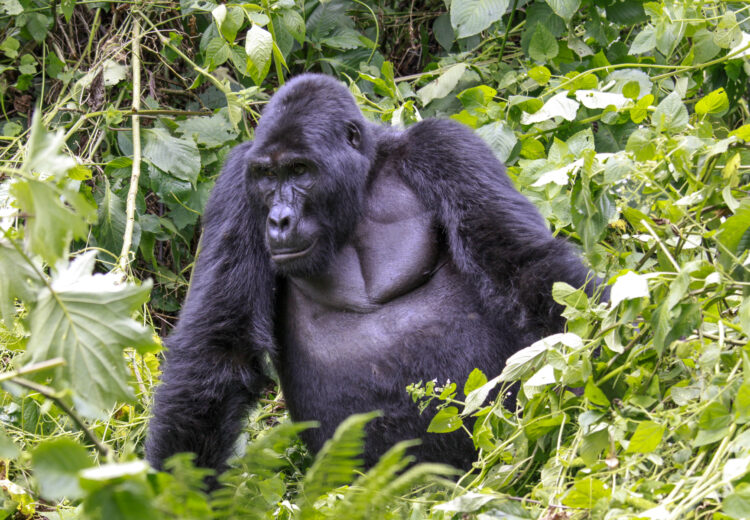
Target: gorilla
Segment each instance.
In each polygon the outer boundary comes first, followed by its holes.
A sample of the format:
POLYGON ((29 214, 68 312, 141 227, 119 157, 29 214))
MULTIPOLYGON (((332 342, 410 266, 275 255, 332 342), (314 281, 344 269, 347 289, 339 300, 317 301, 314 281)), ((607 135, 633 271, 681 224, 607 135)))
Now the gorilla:
POLYGON ((563 330, 562 308, 551 299, 552 283, 560 280, 593 294, 597 283, 569 244, 553 237, 540 213, 513 185, 489 147, 467 127, 449 120, 426 119, 401 132, 366 121, 347 88, 331 77, 306 73, 287 82, 265 106, 253 141, 237 145, 230 154, 206 207, 201 245, 188 294, 175 331, 169 336, 161 384, 157 389, 146 447, 147 459, 158 469, 166 458, 178 452, 195 452, 197 465, 223 471, 249 407, 269 382, 264 359, 272 359, 293 421, 317 421, 320 427, 302 432, 302 440, 316 452, 349 414, 380 410, 383 414, 368 425, 364 461, 369 467, 395 442, 418 437, 423 441, 411 452, 418 461, 439 461, 467 469, 475 457, 472 440, 461 430, 448 434, 426 433, 432 414, 421 414, 404 388, 411 383, 430 380, 462 382, 477 367, 490 377, 502 371, 507 357, 542 337, 563 330))

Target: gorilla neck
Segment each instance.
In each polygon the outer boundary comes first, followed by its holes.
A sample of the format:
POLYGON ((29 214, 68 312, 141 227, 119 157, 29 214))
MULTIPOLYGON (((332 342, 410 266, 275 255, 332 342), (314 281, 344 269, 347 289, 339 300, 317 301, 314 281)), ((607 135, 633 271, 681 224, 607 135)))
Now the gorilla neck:
POLYGON ((385 168, 369 185, 365 199, 362 218, 350 240, 337 252, 328 268, 323 274, 306 277, 289 277, 294 287, 318 303, 338 309, 360 312, 370 312, 425 283, 441 265, 438 247, 438 237, 431 214, 395 173, 385 168))

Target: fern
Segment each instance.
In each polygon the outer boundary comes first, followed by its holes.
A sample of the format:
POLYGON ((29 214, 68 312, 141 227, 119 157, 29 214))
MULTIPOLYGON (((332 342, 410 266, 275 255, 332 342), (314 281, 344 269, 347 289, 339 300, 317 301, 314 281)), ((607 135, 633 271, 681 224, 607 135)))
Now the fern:
POLYGON ((215 519, 256 519, 265 518, 269 510, 273 510, 284 492, 285 488, 284 482, 277 476, 278 471, 288 464, 283 454, 294 442, 299 432, 314 425, 316 423, 285 423, 270 430, 268 434, 256 440, 248 446, 246 454, 242 457, 237 466, 228 470, 220 479, 223 486, 212 494, 212 504, 215 519))
POLYGON ((381 415, 379 411, 350 416, 339 425, 333 437, 326 442, 308 471, 302 483, 301 504, 301 518, 311 518, 313 511, 313 504, 318 497, 341 485, 351 483, 356 473, 362 469, 363 462, 361 457, 364 449, 365 427, 368 422, 381 415))
POLYGON ((336 518, 346 518, 352 520, 378 518, 378 514, 388 505, 392 505, 395 499, 407 492, 412 488, 436 475, 454 475, 457 471, 449 466, 438 464, 420 464, 412 467, 399 476, 399 474, 413 462, 413 457, 406 455, 406 451, 409 447, 419 444, 419 441, 401 441, 383 455, 375 466, 365 474, 359 477, 345 495, 344 501, 338 504, 331 517, 336 518))

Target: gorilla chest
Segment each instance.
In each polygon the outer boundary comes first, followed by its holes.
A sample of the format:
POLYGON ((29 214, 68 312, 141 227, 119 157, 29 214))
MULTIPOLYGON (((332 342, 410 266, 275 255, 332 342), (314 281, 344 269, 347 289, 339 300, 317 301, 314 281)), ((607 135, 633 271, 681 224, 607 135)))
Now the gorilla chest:
POLYGON ((441 240, 430 213, 395 175, 383 175, 370 186, 364 213, 354 235, 339 251, 328 269, 316 277, 285 278, 279 289, 276 335, 280 346, 279 373, 289 408, 295 420, 315 419, 330 426, 350 413, 378 408, 401 410, 408 397, 404 389, 407 384, 432 378, 464 380, 475 366, 490 368, 493 335, 481 314, 477 296, 458 272, 446 252, 441 251, 441 240), (326 421, 332 410, 336 410, 337 417, 326 421), (456 350, 457 345, 472 347, 456 350))
POLYGON ((338 251, 326 271, 316 276, 288 278, 282 290, 281 321, 290 345, 296 345, 300 355, 311 356, 331 366, 339 364, 342 354, 350 359, 373 356, 382 358, 384 346, 398 341, 415 328, 427 328, 438 319, 438 294, 452 290, 442 281, 446 276, 434 277, 445 262, 441 257, 438 246, 438 236, 431 215, 412 192, 395 174, 385 172, 374 180, 368 189, 362 216, 353 236, 338 251))

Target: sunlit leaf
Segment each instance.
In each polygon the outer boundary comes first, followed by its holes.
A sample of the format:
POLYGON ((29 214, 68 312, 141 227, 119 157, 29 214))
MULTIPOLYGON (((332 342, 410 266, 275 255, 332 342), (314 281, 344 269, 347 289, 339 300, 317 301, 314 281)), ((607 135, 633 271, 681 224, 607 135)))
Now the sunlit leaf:
POLYGON ((89 252, 77 258, 54 275, 49 288, 43 289, 31 314, 31 337, 28 344, 29 362, 39 362, 58 357, 64 358, 67 364, 54 370, 56 383, 69 385, 74 389, 76 401, 86 406, 84 410, 88 415, 111 408, 115 403, 132 399, 133 394, 128 384, 129 372, 122 352, 123 348, 131 347, 143 352, 157 347, 148 328, 130 318, 131 313, 148 299, 151 283, 147 281, 140 286, 128 283, 120 283, 116 275, 92 274, 96 252, 89 252))

